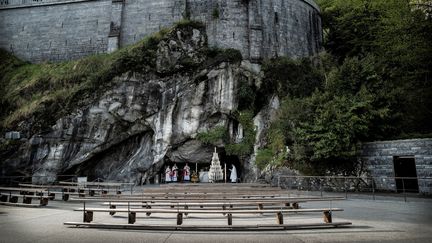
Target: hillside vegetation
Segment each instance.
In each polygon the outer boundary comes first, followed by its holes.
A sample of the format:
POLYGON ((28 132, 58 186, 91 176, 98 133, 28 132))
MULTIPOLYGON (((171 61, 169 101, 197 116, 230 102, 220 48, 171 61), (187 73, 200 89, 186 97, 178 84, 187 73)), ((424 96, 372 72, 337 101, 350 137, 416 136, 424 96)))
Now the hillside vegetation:
POLYGON ((275 90, 283 100, 277 119, 272 125, 267 135, 268 146, 258 152, 257 163, 259 167, 287 165, 310 174, 340 173, 351 174, 361 165, 357 157, 361 142, 379 140, 427 137, 432 137, 432 47, 432 21, 430 8, 421 8, 406 1, 394 0, 319 0, 322 11, 325 51, 311 63, 306 60, 300 61, 293 61, 282 58, 267 62, 264 67, 267 78, 267 87, 275 90))

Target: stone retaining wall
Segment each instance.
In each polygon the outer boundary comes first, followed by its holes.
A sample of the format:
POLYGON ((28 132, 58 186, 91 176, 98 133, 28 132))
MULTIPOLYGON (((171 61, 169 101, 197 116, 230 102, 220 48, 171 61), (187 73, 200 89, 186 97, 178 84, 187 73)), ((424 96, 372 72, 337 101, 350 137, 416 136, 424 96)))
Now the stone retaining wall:
POLYGON ((0 47, 13 53, 23 59, 35 62, 70 60, 93 54, 110 52, 119 47, 135 43, 145 37, 186 17, 201 21, 207 25, 208 44, 222 48, 234 48, 240 50, 244 58, 254 61, 277 56, 288 56, 294 58, 313 55, 320 50, 322 43, 321 19, 318 6, 311 0, 122 0, 0 0, 0 47))
POLYGON ((419 192, 423 194, 432 194, 432 139, 428 138, 426 139, 421 139, 399 140, 365 143, 362 148, 361 158, 365 160, 366 163, 371 176, 381 178, 374 181, 378 189, 396 191, 396 183, 394 179, 390 178, 386 179, 388 177, 395 177, 394 166, 394 158, 398 156, 414 156, 419 186, 419 192))

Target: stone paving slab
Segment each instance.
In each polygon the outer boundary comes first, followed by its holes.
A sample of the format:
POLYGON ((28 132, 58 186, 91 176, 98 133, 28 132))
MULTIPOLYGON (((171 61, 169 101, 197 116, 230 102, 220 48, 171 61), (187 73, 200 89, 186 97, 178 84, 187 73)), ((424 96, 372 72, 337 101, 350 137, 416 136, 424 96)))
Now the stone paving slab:
MULTIPOLYGON (((315 202, 307 203, 303 207, 339 207, 344 208, 345 212, 334 212, 334 221, 349 221, 353 223, 352 227, 329 229, 267 231, 235 232, 140 231, 124 230, 92 229, 69 227, 62 225, 67 221, 82 221, 82 214, 71 210, 82 206, 81 202, 73 202, 51 201, 47 207, 39 208, 24 208, 0 206, 0 242, 109 242, 243 242, 382 242, 432 242, 432 199, 412 200, 406 203, 397 199, 389 199, 385 200, 353 199, 329 203, 315 202)), ((285 217, 285 223, 314 223, 321 222, 321 214, 299 214, 285 217)), ((154 223, 175 224, 175 216, 154 214, 150 217, 137 217, 137 223, 154 223)), ((184 224, 197 224, 202 223, 209 224, 226 223, 226 218, 221 215, 208 220, 203 216, 198 215, 184 218, 184 224)), ((233 224, 247 224, 258 219, 261 223, 274 223, 274 215, 255 216, 251 215, 244 217, 234 217, 233 224)), ((113 218, 106 213, 95 213, 95 222, 102 222, 125 223, 128 215, 117 215, 113 218)))

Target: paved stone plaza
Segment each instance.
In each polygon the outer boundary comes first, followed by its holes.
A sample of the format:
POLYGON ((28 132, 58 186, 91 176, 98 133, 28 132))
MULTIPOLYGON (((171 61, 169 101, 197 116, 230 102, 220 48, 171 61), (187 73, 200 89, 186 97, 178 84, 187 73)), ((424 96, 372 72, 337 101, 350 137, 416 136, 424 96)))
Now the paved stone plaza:
MULTIPOLYGON (((403 198, 390 197, 380 198, 375 201, 364 196, 357 198, 351 196, 349 200, 333 202, 331 206, 344 208, 345 212, 335 212, 333 218, 334 222, 349 221, 353 223, 352 227, 342 228, 302 230, 227 232, 215 231, 211 232, 191 231, 143 231, 74 228, 64 226, 63 222, 69 221, 82 222, 82 213, 72 211, 72 209, 82 207, 82 203, 74 202, 51 201, 47 207, 41 208, 27 208, 0 206, 0 242, 177 242, 302 242, 423 242, 432 242, 432 199, 408 198, 408 202, 404 202, 403 198)), ((289 215, 285 217, 285 224, 322 222, 321 214, 313 214, 289 215)), ((137 215, 137 224, 151 223, 156 224, 175 224, 175 216, 155 215, 148 217, 141 215, 137 215)), ((201 223, 210 224, 215 223, 226 224, 226 218, 221 215, 216 215, 206 222, 205 215, 190 215, 184 219, 184 225, 201 223)), ((233 217, 233 225, 256 222, 263 223, 274 223, 274 215, 233 217)), ((95 213, 94 222, 115 223, 127 223, 127 215, 119 215, 112 217, 105 213, 95 213)), ((305 208, 320 207, 330 207, 329 202, 310 202, 300 205, 305 208)))

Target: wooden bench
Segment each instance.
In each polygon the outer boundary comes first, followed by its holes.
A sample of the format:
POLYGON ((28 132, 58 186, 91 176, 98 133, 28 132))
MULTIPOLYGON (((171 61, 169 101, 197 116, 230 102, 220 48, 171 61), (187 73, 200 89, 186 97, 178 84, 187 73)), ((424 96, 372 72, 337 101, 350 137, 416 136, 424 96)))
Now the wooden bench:
POLYGON ((126 206, 131 207, 138 206, 147 208, 162 207, 179 208, 181 207, 186 209, 191 207, 208 208, 213 208, 218 207, 224 209, 227 207, 231 208, 238 207, 247 207, 245 206, 253 207, 257 209, 264 209, 264 205, 267 209, 270 206, 277 206, 280 208, 288 208, 299 209, 299 204, 302 203, 317 201, 324 201, 343 200, 346 198, 338 197, 334 197, 330 198, 301 198, 278 200, 252 200, 230 201, 225 201, 227 200, 217 202, 213 201, 202 201, 198 202, 194 201, 173 201, 169 202, 165 201, 118 201, 116 200, 102 203, 102 205, 108 205, 112 210, 118 206, 126 206))
POLYGON ((89 196, 95 196, 97 191, 101 195, 108 195, 109 192, 114 192, 118 195, 122 193, 122 190, 118 189, 107 188, 103 188, 85 187, 76 186, 60 185, 43 185, 27 184, 23 183, 25 184, 19 184, 19 186, 31 188, 44 188, 48 190, 59 190, 63 192, 78 192, 83 193, 87 192, 89 196))
POLYGON ((96 197, 83 199, 77 198, 72 198, 72 200, 79 200, 83 201, 106 202, 174 202, 178 203, 183 202, 222 202, 243 201, 241 202, 250 201, 289 201, 293 200, 304 201, 324 201, 341 200, 346 199, 342 197, 275 197, 245 197, 224 197, 222 196, 218 198, 216 197, 194 197, 190 198, 184 197, 178 198, 171 198, 161 197, 163 198, 140 196, 132 196, 134 197, 126 196, 118 197, 96 197))
POLYGON ((63 224, 67 226, 84 227, 102 229, 110 229, 143 230, 159 230, 170 231, 174 230, 191 231, 197 231, 201 230, 206 231, 245 231, 268 230, 291 230, 314 229, 345 227, 353 224, 350 222, 317 223, 309 224, 260 224, 238 225, 205 225, 201 224, 197 225, 160 225, 138 224, 116 224, 98 223, 66 222, 63 224))
MULTIPOLYGON (((149 203, 145 202, 132 202, 134 203, 126 202, 105 202, 101 205, 108 205, 110 209, 115 209, 118 207, 126 206, 133 209, 136 207, 151 209, 154 208, 178 208, 187 209, 198 208, 201 210, 207 210, 209 209, 214 210, 214 208, 221 208, 222 210, 238 208, 245 209, 264 209, 264 207, 269 208, 273 206, 278 209, 287 208, 291 209, 298 205, 294 204, 291 207, 290 203, 282 202, 233 202, 229 203, 223 202, 202 202, 198 203, 194 202, 184 202, 180 203, 172 202, 153 202, 149 203), (277 205, 277 207, 274 206, 277 205)), ((110 215, 114 215, 116 212, 110 212, 110 215)), ((146 213, 148 217, 152 213, 146 213)))
MULTIPOLYGON (((255 209, 262 210, 262 209, 277 205, 276 209, 288 208, 293 209, 300 209, 299 203, 323 201, 346 200, 342 197, 326 197, 322 198, 300 197, 295 197, 293 198, 279 198, 262 200, 242 199, 233 201, 229 200, 187 200, 173 200, 169 201, 163 200, 153 200, 147 201, 140 199, 141 200, 119 199, 113 199, 107 202, 103 202, 102 205, 108 205, 110 209, 115 209, 119 206, 127 206, 128 208, 136 206, 148 209, 159 207, 180 208, 189 209, 193 207, 198 207, 202 210, 205 208, 222 208, 222 210, 238 208, 239 207, 250 207, 247 209, 255 209)), ((72 200, 84 202, 84 207, 86 202, 99 202, 104 199, 99 199, 91 198, 93 199, 72 198, 72 200)), ((109 215, 114 215, 116 211, 112 211, 109 215)), ((151 216, 151 212, 146 212, 147 216, 151 216)))
POLYGON ((25 204, 30 204, 32 203, 32 199, 39 199, 39 205, 44 206, 48 205, 48 203, 50 196, 36 195, 15 194, 9 193, 0 193, 0 201, 4 203, 5 202, 14 203, 18 203, 18 198, 22 198, 22 203, 25 204))
POLYGON ((344 211, 340 208, 325 208, 303 209, 277 209, 243 210, 238 209, 216 210, 205 210, 183 209, 149 209, 145 208, 139 209, 133 209, 129 208, 125 209, 117 209, 95 208, 87 208, 82 208, 76 209, 73 211, 83 211, 83 222, 89 223, 93 221, 93 213, 96 212, 121 213, 128 213, 128 223, 133 225, 136 221, 136 214, 139 213, 152 214, 152 213, 175 214, 177 215, 177 225, 181 225, 183 222, 183 215, 194 214, 226 214, 227 216, 228 225, 232 225, 232 214, 260 214, 271 213, 275 214, 277 224, 284 224, 283 214, 290 213, 304 213, 319 212, 323 213, 324 223, 332 223, 332 212, 339 211, 344 211))

